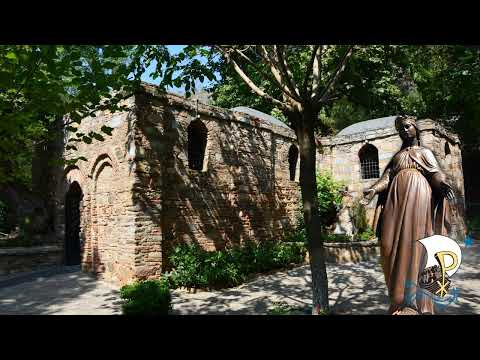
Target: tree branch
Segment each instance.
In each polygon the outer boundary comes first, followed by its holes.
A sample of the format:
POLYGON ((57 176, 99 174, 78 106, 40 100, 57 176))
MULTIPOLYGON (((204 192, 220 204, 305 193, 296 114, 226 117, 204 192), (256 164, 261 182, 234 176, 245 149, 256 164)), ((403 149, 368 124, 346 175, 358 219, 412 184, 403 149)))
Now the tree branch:
POLYGON ((275 79, 282 91, 291 98, 297 101, 301 101, 301 99, 294 91, 294 89, 289 88, 288 84, 284 77, 281 73, 275 60, 269 53, 265 46, 261 44, 261 55, 264 60, 269 67, 275 79))
POLYGON ((326 99, 328 94, 331 89, 333 89, 341 74, 344 70, 348 59, 352 54, 353 52, 354 46, 350 46, 347 50, 345 54, 339 64, 336 70, 331 77, 327 83, 322 93, 321 94, 317 93, 314 95, 313 100, 315 101, 319 100, 320 104, 321 103, 326 99))
MULTIPOLYGON (((283 82, 281 78, 277 77, 278 71, 274 67, 270 60, 271 59, 266 58, 262 53, 261 55, 265 62, 270 68, 271 71, 274 76, 277 83, 280 88, 285 94, 291 98, 295 98, 288 89, 283 82)), ((268 81, 272 81, 271 77, 269 76, 262 70, 246 55, 240 50, 234 49, 234 52, 239 55, 251 65, 262 77, 268 81)))
POLYGON ((320 46, 315 55, 315 57, 313 67, 313 75, 312 88, 310 93, 308 94, 311 96, 317 92, 320 86, 322 78, 322 58, 324 50, 324 46, 320 46))
POLYGON ((276 56, 278 64, 280 65, 280 69, 282 70, 283 74, 287 80, 287 84, 293 93, 296 94, 301 100, 301 96, 300 93, 296 84, 292 73, 284 57, 283 52, 283 47, 278 47, 274 44, 274 52, 276 56))
POLYGON ((314 86, 310 82, 311 75, 314 75, 314 70, 313 72, 314 67, 315 59, 317 59, 317 52, 320 48, 320 45, 316 45, 312 47, 312 52, 306 71, 303 86, 303 91, 305 95, 310 96, 309 91, 314 86))
POLYGON ((260 96, 283 109, 288 111, 292 111, 291 106, 274 98, 258 87, 253 82, 244 72, 234 59, 230 56, 229 52, 224 49, 220 46, 215 46, 225 57, 228 62, 232 64, 233 68, 242 79, 256 94, 260 96))

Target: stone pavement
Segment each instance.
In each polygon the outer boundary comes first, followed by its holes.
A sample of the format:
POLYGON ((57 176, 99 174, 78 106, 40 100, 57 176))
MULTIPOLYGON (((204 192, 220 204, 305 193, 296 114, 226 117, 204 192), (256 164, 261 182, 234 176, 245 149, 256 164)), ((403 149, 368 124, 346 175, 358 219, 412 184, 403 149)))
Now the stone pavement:
MULTIPOLYGON (((0 281, 0 314, 120 314, 121 301, 118 296, 118 288, 105 282, 95 280, 92 275, 73 270, 24 278, 16 283, 11 278, 8 283, 0 281)), ((260 276, 247 283, 235 288, 209 292, 199 291, 193 294, 183 290, 173 290, 173 314, 267 314, 276 301, 295 307, 305 309, 306 314, 310 307, 310 283, 309 266, 302 266, 293 269, 260 276)), ((368 261, 357 264, 327 264, 330 292, 330 304, 335 312, 346 314, 386 314, 388 301, 383 276, 378 261, 368 261)), ((480 253, 480 246, 476 241, 473 246, 467 248, 462 244, 463 259, 459 270, 452 278, 452 286, 459 289, 458 303, 449 305, 441 314, 480 314, 480 275, 477 265, 480 253)))
POLYGON ((102 281, 97 280, 89 274, 79 271, 79 267, 49 268, 43 271, 15 277, 0 278, 0 315, 10 314, 15 315, 47 315, 51 314, 62 315, 100 315, 121 314, 121 301, 118 295, 118 287, 102 281))

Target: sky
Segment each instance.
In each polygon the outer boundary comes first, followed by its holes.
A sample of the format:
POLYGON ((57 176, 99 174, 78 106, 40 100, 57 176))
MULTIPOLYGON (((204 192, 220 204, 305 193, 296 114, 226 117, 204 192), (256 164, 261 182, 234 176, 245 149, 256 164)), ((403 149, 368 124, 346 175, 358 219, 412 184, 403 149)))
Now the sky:
MULTIPOLYGON (((150 73, 156 68, 156 62, 152 62, 152 64, 147 68, 145 72, 142 76, 142 81, 154 84, 159 84, 160 80, 158 78, 154 80, 150 77, 150 73)), ((166 45, 171 54, 177 54, 187 45, 166 45)), ((207 78, 203 84, 197 80, 196 83, 196 90, 200 89, 205 86, 211 83, 207 78)), ((184 88, 171 87, 167 90, 180 94, 184 95, 184 88)), ((203 63, 205 63, 206 59, 199 56, 199 60, 203 63)))

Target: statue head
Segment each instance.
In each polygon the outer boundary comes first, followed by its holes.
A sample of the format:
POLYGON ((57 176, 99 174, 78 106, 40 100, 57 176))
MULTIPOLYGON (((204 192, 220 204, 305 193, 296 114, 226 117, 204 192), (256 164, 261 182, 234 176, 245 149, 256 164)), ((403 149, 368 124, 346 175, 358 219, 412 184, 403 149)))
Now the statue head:
POLYGON ((413 142, 416 138, 419 144, 419 132, 417 126, 415 117, 402 116, 398 116, 395 121, 395 126, 398 132, 404 143, 408 142, 409 143, 413 142))

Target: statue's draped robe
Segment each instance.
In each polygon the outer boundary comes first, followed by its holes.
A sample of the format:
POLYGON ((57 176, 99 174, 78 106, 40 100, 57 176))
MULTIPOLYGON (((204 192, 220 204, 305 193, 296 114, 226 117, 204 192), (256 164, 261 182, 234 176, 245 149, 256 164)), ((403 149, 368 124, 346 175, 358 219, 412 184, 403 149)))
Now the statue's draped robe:
POLYGON ((449 230, 449 216, 448 203, 444 197, 440 195, 440 187, 445 181, 445 177, 431 151, 420 146, 412 146, 400 150, 393 158, 380 179, 373 187, 380 194, 376 211, 380 211, 377 233, 380 239, 382 263, 391 303, 390 313, 407 306, 415 309, 421 313, 435 313, 432 298, 425 295, 425 291, 418 291, 417 285, 420 273, 425 266, 426 254, 424 247, 418 240, 435 234, 447 235, 449 230))

